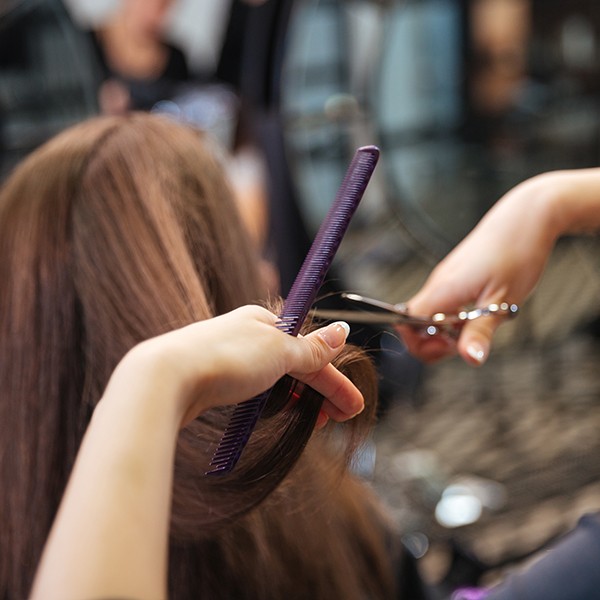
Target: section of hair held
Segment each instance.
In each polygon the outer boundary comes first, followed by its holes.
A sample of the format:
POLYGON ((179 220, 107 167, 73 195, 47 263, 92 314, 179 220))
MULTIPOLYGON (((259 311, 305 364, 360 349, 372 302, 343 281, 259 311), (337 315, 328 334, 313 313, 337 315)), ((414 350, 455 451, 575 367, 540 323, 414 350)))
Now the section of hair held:
POLYGON ((306 385, 296 402, 288 404, 291 378, 284 378, 269 400, 286 408, 260 419, 234 470, 230 474, 214 477, 204 476, 209 461, 227 422, 230 411, 212 410, 185 429, 180 436, 175 468, 172 532, 176 539, 195 537, 200 538, 235 520, 257 506, 287 477, 294 477, 294 467, 307 445, 319 445, 318 460, 341 476, 374 419, 376 399, 376 379, 374 367, 365 353, 349 345, 333 363, 359 387, 365 397, 366 408, 360 416, 342 425, 330 423, 321 431, 312 433, 324 398, 306 385))

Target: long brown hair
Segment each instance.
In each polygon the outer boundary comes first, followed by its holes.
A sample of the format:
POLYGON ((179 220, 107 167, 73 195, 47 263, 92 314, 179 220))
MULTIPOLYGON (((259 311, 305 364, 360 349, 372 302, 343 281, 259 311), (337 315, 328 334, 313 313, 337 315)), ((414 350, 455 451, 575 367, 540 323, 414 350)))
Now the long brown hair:
MULTIPOLYGON (((134 344, 163 332, 231 310, 239 305, 266 300, 259 273, 257 255, 243 228, 218 161, 194 131, 163 118, 135 114, 127 117, 94 119, 65 132, 34 153, 15 171, 0 194, 0 432, 0 599, 25 597, 87 423, 115 365, 134 344)), ((315 434, 303 453, 322 400, 309 390, 295 407, 262 421, 233 476, 217 479, 204 477, 207 461, 228 416, 221 408, 210 411, 181 432, 175 466, 170 555, 170 592, 173 598, 388 598, 394 589, 384 521, 376 502, 361 484, 347 474, 339 458, 349 446, 345 428, 333 435, 315 434)), ((376 394, 374 371, 362 351, 348 350, 338 361, 364 391, 369 408, 353 427, 372 418, 376 394)))

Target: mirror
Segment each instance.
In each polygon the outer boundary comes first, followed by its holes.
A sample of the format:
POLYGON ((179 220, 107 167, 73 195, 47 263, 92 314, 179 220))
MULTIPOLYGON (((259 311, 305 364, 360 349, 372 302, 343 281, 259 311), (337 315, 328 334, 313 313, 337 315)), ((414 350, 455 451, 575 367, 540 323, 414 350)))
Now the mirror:
MULTIPOLYGON (((546 170, 594 166, 600 161, 600 63, 598 41, 600 19, 592 1, 564 4, 556 0, 543 3, 532 0, 345 0, 301 0, 296 3, 291 22, 282 79, 282 105, 289 162, 300 197, 300 207, 310 232, 315 232, 325 214, 355 147, 375 142, 382 150, 381 164, 353 225, 361 250, 341 255, 347 285, 396 303, 414 293, 431 267, 464 237, 498 198, 520 181, 546 170), (389 277, 389 272, 407 263, 415 267, 402 269, 402 277, 389 277)), ((552 301, 570 309, 565 319, 530 326, 538 335, 565 334, 579 321, 595 317, 596 306, 579 292, 592 275, 597 280, 594 242, 578 240, 571 242, 572 261, 582 261, 582 280, 570 273, 570 285, 549 285, 560 296, 552 301)))
MULTIPOLYGON (((298 0, 292 19, 282 79, 282 104, 288 157, 307 226, 314 233, 330 204, 355 147, 373 142, 383 150, 380 165, 336 260, 343 287, 394 303, 408 299, 416 292, 433 266, 469 232, 493 203, 518 182, 546 170, 598 166, 600 157, 600 11, 594 1, 524 0, 298 0)), ((597 428, 600 424, 599 336, 600 248, 597 238, 569 238, 560 241, 538 288, 513 322, 500 328, 489 363, 475 371, 457 359, 435 366, 420 366, 411 361, 392 333, 382 333, 379 359, 387 370, 382 381, 395 380, 390 408, 376 434, 375 485, 392 507, 414 555, 424 557, 428 576, 437 581, 457 575, 448 564, 463 565, 475 580, 487 569, 468 558, 474 553, 490 566, 518 560, 573 525, 583 512, 600 507, 597 428)))

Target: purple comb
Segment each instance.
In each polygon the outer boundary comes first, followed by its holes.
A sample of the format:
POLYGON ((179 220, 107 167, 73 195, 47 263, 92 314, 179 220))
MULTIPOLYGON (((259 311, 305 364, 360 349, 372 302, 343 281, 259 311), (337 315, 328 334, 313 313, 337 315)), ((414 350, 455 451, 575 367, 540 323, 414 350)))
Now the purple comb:
MULTIPOLYGON (((357 150, 339 189, 334 202, 325 218, 285 301, 278 325, 279 329, 293 336, 297 335, 317 295, 357 207, 362 197, 379 158, 379 149, 374 146, 365 146, 357 150)), ((229 473, 235 466, 261 414, 271 392, 272 388, 263 393, 236 406, 226 429, 212 458, 208 475, 229 473)))

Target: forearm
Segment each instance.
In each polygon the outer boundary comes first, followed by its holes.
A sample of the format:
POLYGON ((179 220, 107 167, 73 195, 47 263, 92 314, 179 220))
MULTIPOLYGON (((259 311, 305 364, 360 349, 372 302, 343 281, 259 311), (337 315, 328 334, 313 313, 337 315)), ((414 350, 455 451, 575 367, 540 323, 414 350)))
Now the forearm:
POLYGON ((112 382, 96 410, 85 437, 40 565, 32 594, 33 598, 68 600, 105 597, 144 598, 154 599, 166 596, 168 531, 175 443, 181 418, 174 401, 171 408, 163 405, 173 397, 159 388, 149 390, 123 379, 112 382))
POLYGON ((532 201, 538 201, 548 220, 551 235, 557 238, 564 235, 579 234, 590 234, 600 232, 600 168, 550 172, 534 178, 522 185, 528 186, 527 192, 529 197, 532 201))
POLYGON ((32 597, 47 600, 114 598, 156 599, 166 595, 168 534, 174 457, 177 435, 180 428, 212 406, 240 403, 271 387, 287 372, 327 397, 322 409, 335 420, 347 420, 362 410, 364 401, 359 390, 329 363, 342 349, 348 332, 346 326, 336 323, 302 337, 290 336, 277 329, 278 316, 258 306, 247 306, 218 317, 190 325, 139 344, 118 364, 86 433, 36 576, 32 597))
POLYGON ((600 169, 585 169, 544 173, 520 184, 507 193, 484 217, 473 233, 466 238, 459 251, 448 261, 452 268, 449 275, 446 264, 443 269, 447 276, 463 273, 456 278, 456 285, 465 288, 465 279, 473 288, 471 294, 480 302, 496 302, 507 298, 516 303, 522 303, 535 286, 558 239, 568 235, 594 234, 600 231, 600 169))

